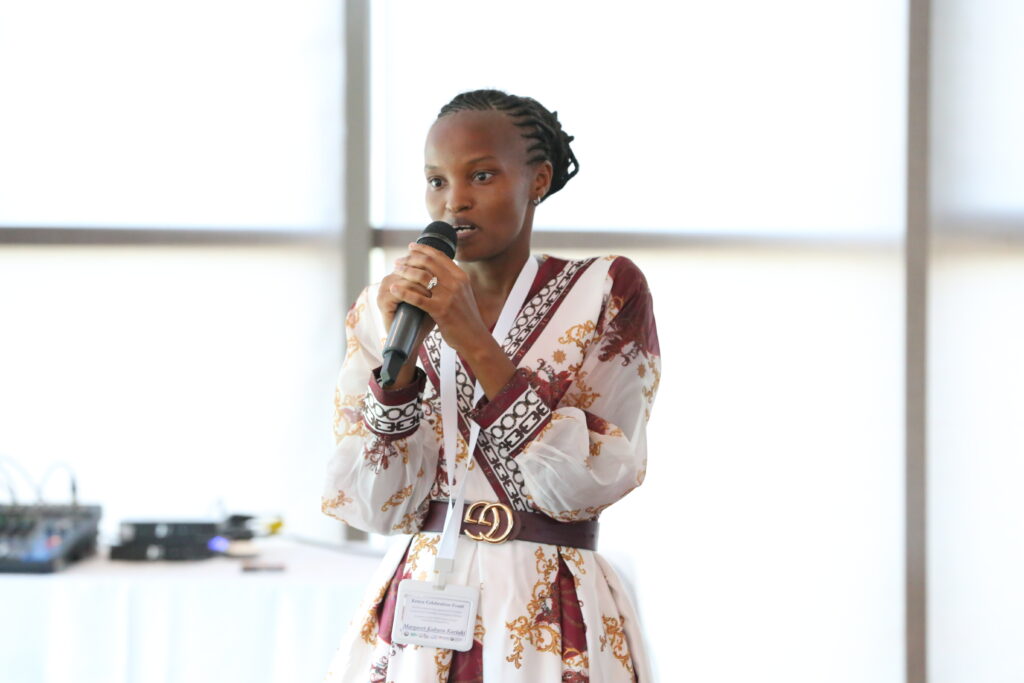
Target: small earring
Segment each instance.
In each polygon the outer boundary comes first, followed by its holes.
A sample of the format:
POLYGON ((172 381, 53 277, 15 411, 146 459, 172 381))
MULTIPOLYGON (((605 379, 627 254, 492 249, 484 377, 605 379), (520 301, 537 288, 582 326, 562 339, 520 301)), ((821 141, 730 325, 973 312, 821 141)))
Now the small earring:
POLYGON ((533 206, 538 206, 541 201, 541 198, 539 197, 535 198, 532 201, 533 206))

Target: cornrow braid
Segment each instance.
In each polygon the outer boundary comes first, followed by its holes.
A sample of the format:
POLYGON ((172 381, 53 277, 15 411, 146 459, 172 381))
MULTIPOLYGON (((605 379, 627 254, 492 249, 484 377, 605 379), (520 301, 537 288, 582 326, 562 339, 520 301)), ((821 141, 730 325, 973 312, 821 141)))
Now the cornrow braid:
POLYGON ((440 110, 437 119, 461 111, 487 111, 491 110, 503 112, 514 119, 514 125, 525 130, 521 136, 532 141, 527 150, 529 163, 548 161, 552 164, 553 172, 550 186, 542 200, 559 191, 579 170, 579 164, 570 146, 574 138, 563 131, 556 112, 549 111, 533 98, 514 95, 491 89, 480 89, 459 94, 440 110))

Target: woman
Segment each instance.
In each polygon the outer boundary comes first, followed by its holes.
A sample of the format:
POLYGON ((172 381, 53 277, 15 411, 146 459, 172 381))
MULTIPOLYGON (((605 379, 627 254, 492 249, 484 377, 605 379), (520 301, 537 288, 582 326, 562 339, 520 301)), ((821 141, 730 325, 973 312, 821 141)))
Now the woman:
POLYGON ((594 550, 598 514, 641 483, 646 469, 645 426, 659 381, 660 359, 650 294, 643 275, 628 258, 608 257, 571 261, 529 254, 535 208, 576 174, 578 166, 557 116, 532 99, 483 89, 459 95, 442 109, 428 135, 425 152, 426 202, 431 219, 448 222, 458 230, 456 263, 431 248, 414 243, 379 285, 367 287, 349 312, 347 352, 336 395, 336 452, 329 465, 323 511, 357 528, 384 534, 415 534, 386 557, 328 673, 329 681, 646 681, 651 679, 635 611, 614 572, 594 550), (439 549, 441 528, 451 490, 448 468, 466 468, 463 533, 455 540, 453 583, 480 589, 472 647, 466 652, 391 642, 398 587, 404 579, 431 581, 439 549), (382 345, 396 308, 405 301, 427 312, 417 348, 386 391, 379 383, 382 345), (445 345, 457 352, 458 433, 454 466, 445 463, 440 374, 445 345), (509 302, 511 328, 497 340, 491 334, 513 289, 524 303, 509 302), (467 453, 475 431, 479 434, 472 457, 467 453))

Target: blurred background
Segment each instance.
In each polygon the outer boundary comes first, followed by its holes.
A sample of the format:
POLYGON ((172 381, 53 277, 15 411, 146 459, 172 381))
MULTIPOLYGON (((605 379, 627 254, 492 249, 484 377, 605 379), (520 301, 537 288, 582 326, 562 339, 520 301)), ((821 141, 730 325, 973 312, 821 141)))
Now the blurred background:
POLYGON ((641 265, 654 293, 664 377, 649 428, 649 472, 645 485, 602 515, 602 549, 634 588, 660 681, 828 683, 1005 683, 1024 681, 1024 356, 1024 5, 1014 0, 740 0, 660 2, 263 1, 0 0, 0 470, 7 473, 1 496, 66 504, 73 471, 79 501, 101 505, 100 541, 116 544, 122 520, 216 518, 238 513, 282 518, 281 572, 199 571, 189 563, 128 568, 81 564, 49 576, 0 575, 0 658, 3 681, 303 681, 321 678, 386 539, 357 540, 320 512, 320 486, 330 452, 333 387, 343 356, 343 315, 363 284, 384 274, 395 255, 428 221, 422 198, 422 145, 437 110, 459 91, 489 86, 531 96, 558 112, 582 166, 578 177, 536 213, 535 251, 561 255, 625 254, 641 265))

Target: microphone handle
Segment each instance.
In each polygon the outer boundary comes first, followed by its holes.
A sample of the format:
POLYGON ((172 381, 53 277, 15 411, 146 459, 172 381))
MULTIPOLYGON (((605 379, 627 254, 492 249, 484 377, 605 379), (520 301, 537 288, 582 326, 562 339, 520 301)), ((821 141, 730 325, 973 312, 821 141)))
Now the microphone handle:
MULTIPOLYGON (((410 355, 425 314, 422 310, 402 301, 398 306, 384 345, 383 360, 380 375, 381 385, 386 388, 393 385, 403 365, 410 355)), ((442 221, 435 221, 428 225, 417 239, 417 243, 436 249, 450 259, 454 258, 457 245, 457 233, 451 225, 442 221)))
POLYGON ((383 354, 383 360, 380 374, 381 384, 384 388, 390 387, 396 379, 403 365, 408 358, 414 344, 425 314, 423 310, 403 301, 397 308, 385 344, 383 354))

